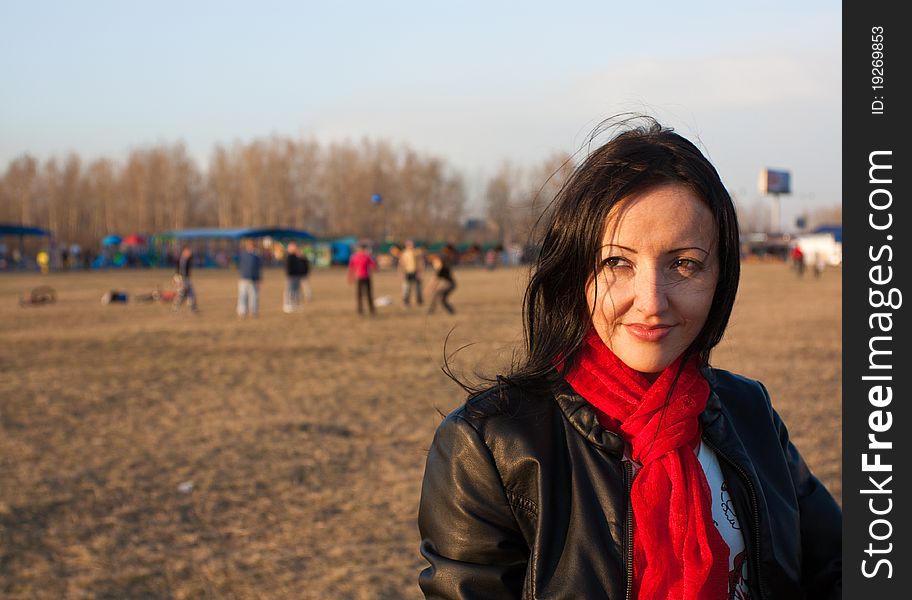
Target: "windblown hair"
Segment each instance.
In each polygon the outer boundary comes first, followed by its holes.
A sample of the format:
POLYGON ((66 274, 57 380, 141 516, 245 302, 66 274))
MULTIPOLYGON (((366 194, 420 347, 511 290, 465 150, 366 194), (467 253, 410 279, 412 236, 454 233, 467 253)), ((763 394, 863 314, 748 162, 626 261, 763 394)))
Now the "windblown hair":
POLYGON ((614 125, 616 133, 610 140, 591 152, 569 177, 540 222, 544 230, 540 252, 533 266, 523 303, 525 354, 510 374, 497 379, 523 387, 529 384, 557 381, 575 365, 584 338, 591 326, 592 314, 586 295, 587 284, 595 275, 607 217, 618 203, 663 184, 676 183, 686 185, 704 201, 714 215, 718 243, 719 277, 706 324, 685 352, 687 356, 698 355, 701 365, 708 365, 711 351, 721 340, 734 305, 740 274, 739 235, 735 207, 715 168, 693 143, 648 117, 636 117, 614 125))

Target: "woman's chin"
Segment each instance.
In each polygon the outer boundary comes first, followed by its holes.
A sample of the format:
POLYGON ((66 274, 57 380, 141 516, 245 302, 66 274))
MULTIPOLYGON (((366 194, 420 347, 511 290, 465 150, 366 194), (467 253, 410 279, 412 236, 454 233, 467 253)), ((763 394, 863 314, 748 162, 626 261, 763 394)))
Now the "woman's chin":
POLYGON ((674 361, 675 356, 670 358, 661 355, 636 353, 626 354, 617 353, 617 355, 624 364, 646 376, 650 381, 654 381, 665 368, 674 361))

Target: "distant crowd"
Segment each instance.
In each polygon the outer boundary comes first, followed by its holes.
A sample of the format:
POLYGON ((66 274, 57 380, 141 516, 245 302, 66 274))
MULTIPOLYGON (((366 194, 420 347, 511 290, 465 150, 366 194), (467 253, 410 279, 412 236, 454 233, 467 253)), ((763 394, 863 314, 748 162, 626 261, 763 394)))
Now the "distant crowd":
MULTIPOLYGON (((402 307, 423 307, 426 294, 431 297, 426 310, 431 315, 439 306, 449 314, 456 313, 449 297, 457 287, 452 266, 457 262, 458 254, 453 246, 444 246, 439 253, 429 254, 415 244, 413 240, 407 240, 401 248, 395 247, 392 253, 402 285, 402 307)), ((238 283, 237 316, 242 319, 259 317, 260 289, 263 278, 264 256, 253 239, 244 239, 242 251, 237 259, 238 283)), ((312 267, 311 261, 294 241, 282 248, 286 284, 283 295, 283 311, 288 314, 301 310, 303 303, 308 303, 314 298, 309 278, 312 267)), ((378 301, 373 295, 372 274, 380 268, 368 244, 360 244, 348 261, 347 276, 349 284, 354 286, 357 311, 359 315, 375 315, 378 301)), ((169 299, 172 303, 172 311, 179 312, 185 303, 194 315, 200 311, 192 276, 196 262, 191 246, 184 246, 175 260, 174 283, 177 289, 169 299)), ((489 269, 495 269, 501 261, 499 248, 492 248, 484 256, 484 265, 489 269)), ((273 252, 268 256, 277 257, 279 253, 273 252)))
MULTIPOLYGON (((99 249, 83 248, 77 245, 29 244, 27 248, 9 247, 0 241, 0 270, 22 270, 61 271, 116 268, 175 268, 179 261, 183 245, 172 243, 157 246, 125 244, 121 245, 102 245, 99 249)), ((436 243, 432 245, 418 244, 427 255, 446 253, 454 264, 465 266, 482 266, 494 262, 505 265, 527 264, 534 257, 535 248, 531 246, 488 244, 450 244, 436 243)), ((186 243, 193 248, 193 266, 199 268, 229 268, 238 266, 242 248, 234 243, 205 244, 198 242, 186 243)), ((300 253, 305 254, 313 267, 345 266, 359 244, 355 242, 331 245, 305 242, 299 246, 300 253)), ((265 268, 284 265, 286 244, 272 240, 267 240, 255 248, 265 268)), ((370 245, 381 270, 394 267, 405 242, 370 245)))

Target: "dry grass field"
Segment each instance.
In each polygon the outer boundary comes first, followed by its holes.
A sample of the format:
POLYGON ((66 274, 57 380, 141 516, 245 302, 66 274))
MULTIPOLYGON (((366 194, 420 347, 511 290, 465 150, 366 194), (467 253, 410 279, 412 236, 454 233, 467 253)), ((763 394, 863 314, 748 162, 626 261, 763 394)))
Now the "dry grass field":
MULTIPOLYGON (((202 312, 173 314, 164 304, 102 305, 101 295, 112 288, 140 295, 168 282, 166 271, 0 275, 0 598, 233 598, 406 599, 419 597, 416 510, 426 450, 441 415, 461 403, 462 391, 440 372, 447 333, 450 349, 472 343, 454 361, 465 374, 502 364, 521 339, 519 306, 525 270, 456 270, 455 316, 384 306, 373 319, 356 317, 353 294, 341 270, 323 270, 312 276, 315 300, 297 315, 281 313, 282 273, 266 271, 260 319, 241 321, 234 315, 236 281, 229 271, 199 271, 194 278, 202 312), (57 303, 20 309, 17 295, 43 283, 57 289, 57 303)), ((782 264, 746 264, 738 303, 727 337, 714 356, 714 364, 764 381, 807 461, 839 499, 841 495, 841 271, 800 279, 782 264)), ((382 273, 375 279, 375 295, 398 297, 398 283, 393 273, 382 273)))

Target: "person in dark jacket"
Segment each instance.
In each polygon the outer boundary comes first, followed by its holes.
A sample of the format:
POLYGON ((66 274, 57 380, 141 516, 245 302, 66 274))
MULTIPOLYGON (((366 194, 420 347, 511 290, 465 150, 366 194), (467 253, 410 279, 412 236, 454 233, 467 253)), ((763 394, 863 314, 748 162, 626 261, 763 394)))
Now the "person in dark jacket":
POLYGON ((710 367, 710 352, 722 338, 734 303, 740 273, 738 225, 733 204, 716 171, 694 144, 652 120, 620 122, 617 133, 578 166, 553 204, 524 300, 526 358, 508 375, 499 377, 496 385, 477 392, 440 424, 427 457, 419 511, 420 551, 429 564, 418 577, 426 598, 637 598, 642 600, 839 598, 841 594, 841 510, 826 488, 811 474, 761 383, 710 367))
POLYGON ((239 257, 238 263, 239 279, 237 312, 239 317, 244 318, 248 315, 258 317, 259 299, 259 290, 262 277, 262 260, 256 253, 256 245, 253 239, 244 239, 244 250, 239 257))
POLYGON ((177 312, 185 300, 187 300, 192 313, 198 312, 197 300, 191 278, 191 273, 193 258, 192 248, 188 247, 184 247, 179 257, 176 267, 174 279, 178 289, 173 302, 172 310, 177 312))
POLYGON ((300 303, 302 284, 305 284, 305 299, 309 302, 311 298, 311 293, 308 278, 310 266, 308 258, 301 253, 295 242, 290 242, 287 247, 286 266, 286 287, 283 302, 283 311, 288 314, 300 309, 300 303))
POLYGON ((448 300, 449 296, 456 288, 456 283, 451 271, 450 262, 445 256, 437 255, 431 255, 430 262, 435 274, 435 279, 431 287, 430 292, 433 296, 428 310, 428 314, 433 314, 438 303, 440 303, 449 314, 454 314, 455 310, 448 300))

